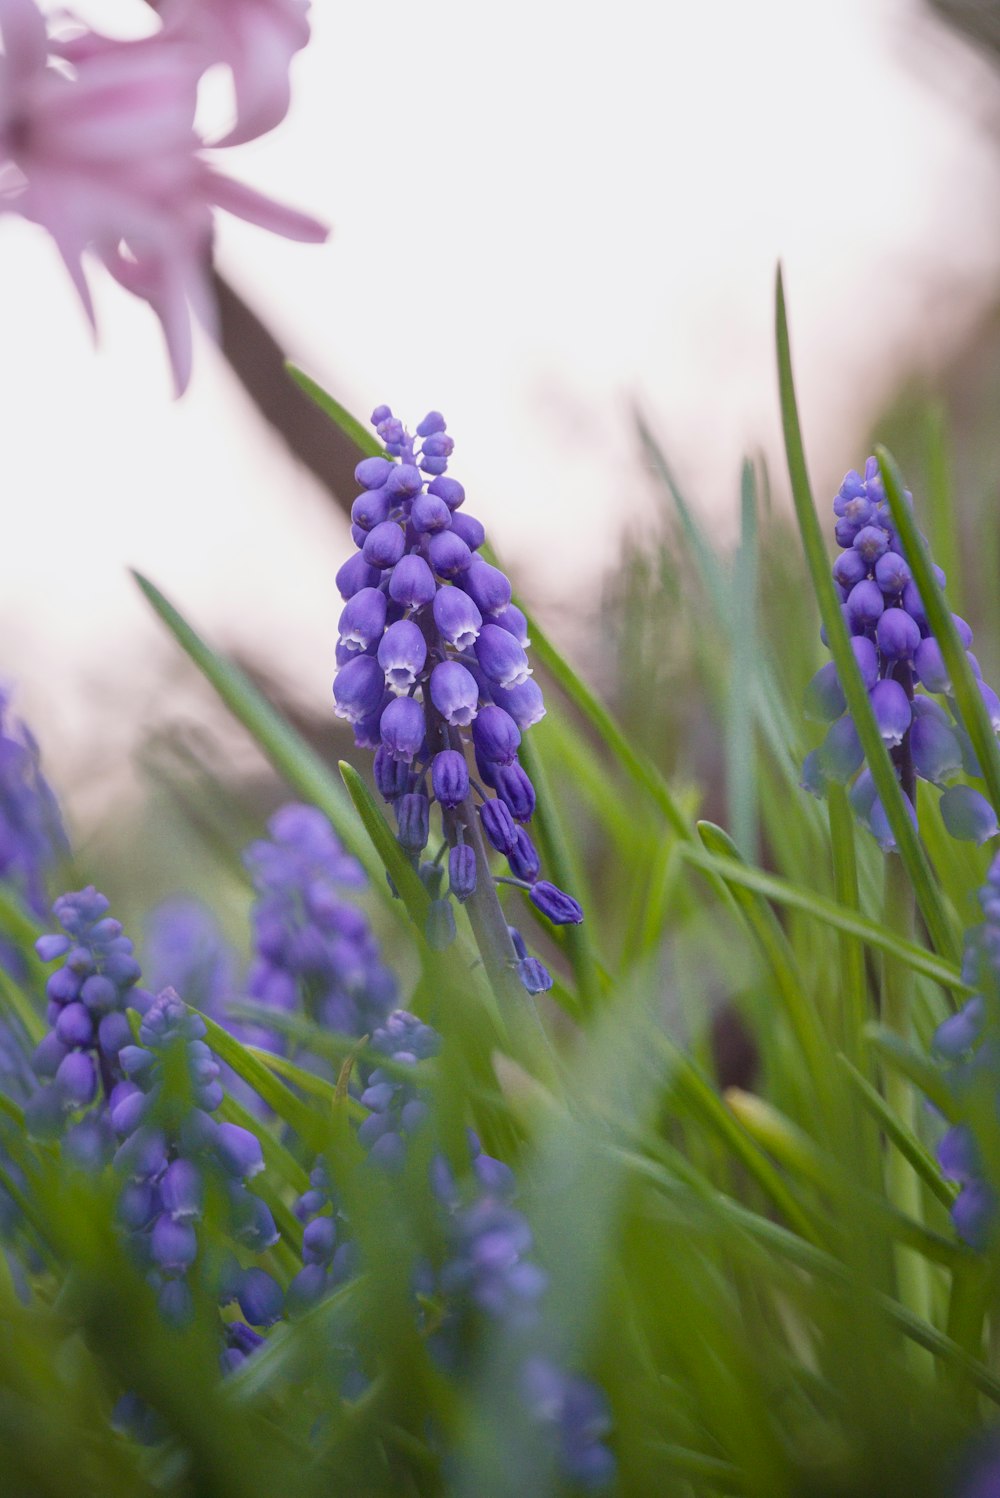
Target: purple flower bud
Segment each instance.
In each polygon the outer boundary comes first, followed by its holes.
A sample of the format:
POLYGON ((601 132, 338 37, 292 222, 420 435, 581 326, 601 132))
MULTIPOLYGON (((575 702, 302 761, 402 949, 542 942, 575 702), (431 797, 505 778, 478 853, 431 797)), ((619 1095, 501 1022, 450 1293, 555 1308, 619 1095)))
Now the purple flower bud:
POLYGON ((532 674, 525 652, 513 636, 496 624, 488 623, 483 625, 474 647, 477 660, 482 670, 490 681, 504 688, 518 687, 532 674))
POLYGON ((846 549, 851 548, 859 529, 858 525, 844 517, 837 520, 834 527, 835 538, 838 545, 846 549))
POLYGON ((94 1100, 97 1090, 97 1076, 93 1058, 88 1052, 72 1051, 59 1064, 54 1079, 57 1092, 67 1108, 85 1107, 94 1100))
MULTIPOLYGON (((876 795, 873 799, 868 819, 868 827, 879 846, 886 852, 896 851, 897 844, 881 799, 876 795)), ((904 793, 903 802, 915 830, 917 823, 915 811, 908 797, 904 793)))
POLYGON ((386 620, 386 599, 384 593, 375 588, 367 587, 361 589, 348 600, 341 614, 338 627, 341 643, 351 652, 363 652, 382 636, 386 620))
POLYGON ((394 504, 391 497, 385 489, 377 489, 360 495, 353 501, 351 510, 352 526, 352 536, 356 531, 362 533, 359 541, 355 535, 356 544, 360 547, 364 545, 365 536, 376 526, 387 521, 394 504))
POLYGON ((446 430, 446 420, 439 411, 430 411, 416 427, 416 434, 423 439, 437 434, 442 433, 446 430))
POLYGON ((933 716, 923 713, 915 714, 910 735, 910 748, 916 774, 929 782, 940 784, 957 774, 961 767, 962 759, 961 747, 957 738, 950 728, 933 716))
POLYGON ((517 849, 517 828, 507 805, 502 801, 491 799, 484 802, 478 809, 485 835, 492 846, 498 851, 509 857, 517 849))
POLYGON ((444 640, 463 653, 473 647, 482 626, 482 616, 477 606, 467 594, 457 587, 441 587, 436 593, 433 603, 433 614, 435 623, 444 640))
POLYGON ((462 513, 452 513, 451 526, 453 533, 461 538, 469 548, 471 552, 475 552, 482 545, 485 538, 485 529, 481 522, 470 514, 462 513))
POLYGON ((399 697, 390 702, 382 712, 380 723, 381 742, 387 754, 394 760, 409 764, 419 751, 424 740, 426 728, 423 706, 411 698, 399 697))
POLYGON ((352 540, 357 548, 362 548, 364 544, 367 533, 365 528, 352 521, 350 532, 352 540))
POLYGON ((428 493, 418 495, 413 501, 410 512, 410 521, 416 531, 423 533, 436 533, 450 529, 451 523, 451 512, 442 498, 428 493))
POLYGON ((451 529, 440 531, 430 537, 427 547, 427 559, 432 569, 440 578, 453 579, 464 573, 469 567, 472 560, 472 553, 466 542, 451 529))
POLYGON ((382 703, 385 687, 384 673, 376 660, 369 655, 360 655, 339 670, 333 687, 337 716, 356 724, 378 711, 382 703))
POLYGON ((218 1125, 214 1138, 215 1147, 222 1167, 231 1176, 240 1180, 249 1179, 264 1168, 263 1156, 259 1140, 248 1130, 227 1121, 218 1125))
POLYGON ((849 792, 849 800, 856 817, 864 826, 870 826, 870 819, 872 807, 876 798, 876 789, 873 777, 868 769, 864 769, 853 784, 849 792))
POLYGON ((424 667, 427 653, 426 641, 418 625, 411 620, 401 619, 389 626, 381 640, 377 654, 378 663, 384 671, 386 684, 391 688, 402 690, 414 684, 424 667))
POLYGON ((553 980, 548 970, 539 959, 529 956, 518 961, 517 968, 518 976, 523 986, 528 993, 534 995, 549 991, 553 985, 553 980))
POLYGON ((431 767, 431 777, 434 794, 440 805, 448 809, 456 808, 468 795, 470 782, 468 768, 464 757, 458 750, 442 750, 434 757, 431 767))
POLYGON ((432 601, 437 591, 437 586, 430 568, 424 558, 414 553, 403 556, 393 569, 389 584, 389 595, 392 600, 405 608, 416 609, 432 601))
POLYGON ((840 553, 833 565, 832 572, 834 579, 839 585, 849 590, 868 576, 868 565, 857 551, 852 548, 840 553))
POLYGON ((911 578, 910 571, 904 559, 895 552, 887 552, 877 560, 874 571, 875 580, 882 592, 888 596, 894 596, 903 592, 911 578))
POLYGON ((530 678, 518 686, 510 688, 502 688, 495 685, 491 687, 491 694, 496 704, 503 707, 514 720, 523 732, 541 720, 545 715, 546 710, 541 690, 536 681, 530 678))
POLYGON ((878 654, 872 641, 864 636, 856 636, 851 639, 851 647, 866 689, 870 690, 878 680, 879 669, 878 654))
POLYGON ((928 628, 928 622, 925 610, 916 585, 911 579, 904 586, 902 596, 902 605, 922 630, 928 628))
POLYGON ((403 531, 395 521, 386 520, 376 525, 364 538, 361 554, 369 565, 381 571, 398 563, 404 553, 405 543, 403 531))
POLYGON ((1000 699, 994 691, 980 680, 978 686, 986 706, 992 728, 996 732, 1000 732, 1000 699))
POLYGON ((536 798, 532 783, 524 770, 516 761, 509 765, 494 765, 492 778, 495 789, 510 811, 516 822, 529 822, 535 810, 536 798))
POLYGON ((947 788, 942 794, 939 805, 943 821, 950 835, 958 840, 969 841, 982 845, 1000 831, 995 813, 990 803, 981 793, 966 785, 960 784, 947 788))
POLYGON ((857 633, 874 626, 884 610, 884 598, 876 582, 866 579, 855 585, 848 596, 845 606, 845 616, 850 627, 857 633))
POLYGON ((84 980, 80 990, 80 999, 93 1014, 101 1015, 111 1010, 118 1002, 118 990, 115 984, 104 974, 94 974, 84 980))
POLYGON ((150 1248, 155 1263, 164 1270, 176 1272, 183 1271, 190 1267, 197 1255, 197 1238, 193 1227, 188 1223, 174 1220, 167 1212, 157 1218, 152 1230, 150 1248))
POLYGON ((814 720, 825 722, 833 721, 840 717, 846 708, 846 702, 835 663, 831 661, 822 666, 809 683, 806 689, 804 705, 806 716, 814 720))
POLYGON ((885 530, 878 526, 866 525, 859 530, 853 541, 853 547, 870 567, 887 552, 889 539, 885 530))
POLYGON ((833 502, 834 514, 839 517, 844 514, 845 507, 852 499, 866 495, 865 485, 857 471, 852 469, 848 471, 833 502))
POLYGON ((876 628, 876 637, 879 649, 888 660, 908 660, 912 658, 921 643, 920 631, 918 625, 906 611, 900 608, 890 607, 885 610, 879 619, 876 628))
POLYGON ((43 963, 48 963, 64 955, 70 950, 71 944, 70 940, 67 936, 60 934, 45 934, 35 942, 35 949, 38 956, 43 963))
POLYGON ((952 614, 951 618, 957 632, 964 648, 968 650, 971 646, 973 642, 973 633, 969 625, 965 620, 956 614, 952 614))
POLYGON ((317 1216, 305 1227, 303 1234, 303 1258, 305 1262, 316 1264, 328 1263, 332 1258, 336 1248, 336 1225, 332 1216, 317 1216))
POLYGON ((475 892, 477 879, 477 869, 475 851, 470 844, 452 846, 449 852, 449 885, 451 893, 461 904, 475 892))
POLYGON ((931 635, 921 641, 914 654, 914 668, 919 679, 928 691, 946 693, 951 692, 951 681, 937 640, 931 635))
POLYGON ((818 752, 820 766, 825 776, 838 783, 846 784, 860 767, 863 760, 863 750, 852 718, 846 715, 831 725, 818 752))
POLYGON ((275 1279, 260 1268, 253 1267, 242 1271, 237 1298, 240 1309, 247 1322, 254 1326, 270 1326, 281 1318, 284 1307, 284 1295, 281 1287, 275 1279))
POLYGON ((816 749, 806 755, 802 764, 799 781, 800 788, 822 801, 826 795, 826 780, 819 762, 819 753, 816 749))
MULTIPOLYGON (((950 1210, 956 1232, 967 1245, 981 1252, 989 1246, 996 1218, 996 1195, 986 1181, 979 1179, 965 1185, 950 1210)), ((989 1488, 983 1487, 978 1491, 984 1497, 989 1493, 989 1488)), ((974 1491, 970 1498, 978 1498, 974 1491)))
POLYGON ((163 1207, 174 1219, 186 1219, 199 1216, 202 1210, 204 1191, 201 1173, 192 1161, 178 1157, 168 1167, 159 1185, 163 1207))
POLYGON ((515 605, 511 604, 497 616, 495 621, 498 626, 508 631, 523 648, 527 648, 530 644, 526 617, 522 610, 515 605))
POLYGON ((356 747, 377 750, 381 744, 380 724, 382 713, 392 699, 392 694, 385 690, 379 703, 374 712, 368 714, 353 726, 354 732, 354 740, 356 747))
MULTIPOLYGON (((958 1060, 976 1044, 983 1030, 985 1011, 981 996, 974 996, 962 1009, 945 1020, 936 1030, 932 1042, 935 1052, 945 1060, 958 1060)), ((949 1179, 962 1180, 962 1176, 947 1168, 941 1155, 947 1134, 939 1146, 938 1157, 943 1172, 949 1179)))
POLYGON ((457 932, 453 908, 450 899, 437 899, 431 902, 426 919, 425 935, 429 946, 435 951, 444 951, 454 942, 457 932))
POLYGON ((468 726, 478 714, 479 689, 474 677, 460 662, 444 661, 434 666, 430 679, 430 693, 433 704, 447 723, 453 726, 468 726))
POLYGON ((60 1041, 68 1048, 89 1046, 94 1041, 94 1023, 85 1005, 80 1002, 72 1002, 62 1009, 55 1023, 54 1030, 60 1041))
POLYGON ((381 488, 386 482, 395 465, 387 459, 379 456, 374 456, 362 460, 356 467, 354 475, 356 480, 364 489, 373 490, 381 488))
POLYGON ((337 572, 335 581, 341 596, 347 601, 363 588, 376 585, 379 580, 379 572, 368 564, 359 551, 349 557, 337 572))
POLYGON ((521 740, 521 733, 516 723, 504 709, 489 703, 481 709, 473 725, 473 740, 477 754, 490 763, 508 765, 515 759, 521 740))
POLYGON ((438 477, 428 485, 428 492, 443 499, 451 511, 457 510, 462 504, 465 498, 464 486, 455 479, 448 477, 438 477))
POLYGON ((912 710, 906 692, 899 683, 891 679, 883 679, 875 684, 868 695, 883 740, 889 748, 900 744, 911 722, 912 710))
POLYGON ((410 852, 418 852, 426 845, 429 834, 429 804, 427 796, 419 792, 410 792, 400 797, 395 804, 398 832, 398 839, 402 847, 410 852))
POLYGON ((131 1039, 131 1031, 126 1016, 120 1012, 112 1012, 105 1015, 100 1021, 98 1029, 98 1039, 101 1050, 108 1056, 116 1055, 131 1039))
POLYGON ((394 464, 385 482, 385 486, 391 495, 399 499, 408 499, 419 494, 423 485, 423 479, 417 467, 412 464, 394 464))
POLYGON ((583 921, 583 911, 578 902, 570 896, 548 881, 543 880, 537 882, 530 891, 530 900, 555 925, 578 924, 583 921))
POLYGON ((466 572, 459 581, 459 585, 475 602, 484 617, 499 615, 511 603, 511 589, 509 581, 501 571, 478 557, 474 557, 466 572))
POLYGON ((540 860, 532 840, 524 828, 519 826, 517 830, 517 846, 508 857, 511 870, 515 877, 532 884, 539 878, 541 870, 540 860))

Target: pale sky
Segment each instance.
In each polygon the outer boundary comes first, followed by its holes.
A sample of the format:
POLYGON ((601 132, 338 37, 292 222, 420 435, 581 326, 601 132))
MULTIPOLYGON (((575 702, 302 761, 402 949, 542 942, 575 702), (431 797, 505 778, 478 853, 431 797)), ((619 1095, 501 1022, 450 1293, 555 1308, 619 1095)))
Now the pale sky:
MULTIPOLYGON (((651 501, 631 443, 629 404, 642 402, 694 497, 726 525, 743 451, 758 444, 778 459, 771 329, 774 262, 784 260, 804 418, 816 476, 827 485, 864 456, 851 446, 904 360, 929 369, 959 340, 1000 283, 999 158, 956 102, 986 70, 956 73, 959 48, 917 28, 904 0, 619 1, 612 8, 562 0, 510 0, 500 11, 447 0, 380 0, 379 5, 314 0, 314 43, 295 63, 293 114, 269 139, 226 154, 225 169, 330 222, 326 247, 293 245, 231 221, 220 223, 221 266, 287 340, 289 351, 362 417, 382 400, 414 424, 430 406, 444 410, 458 447, 452 469, 533 599, 591 599, 623 523, 640 523, 651 501)), ((352 544, 314 485, 264 433, 214 350, 202 344, 190 392, 175 404, 156 324, 147 310, 93 272, 102 343, 96 352, 54 251, 34 226, 0 219, 0 401, 6 414, 3 545, 0 549, 0 677, 17 682, 55 778, 110 784, 149 720, 172 712, 159 681, 170 652, 124 573, 137 564, 219 642, 254 652, 319 711, 329 703, 338 601, 332 578, 352 544)), ((122 0, 95 0, 76 8, 98 25, 123 12, 122 0)))

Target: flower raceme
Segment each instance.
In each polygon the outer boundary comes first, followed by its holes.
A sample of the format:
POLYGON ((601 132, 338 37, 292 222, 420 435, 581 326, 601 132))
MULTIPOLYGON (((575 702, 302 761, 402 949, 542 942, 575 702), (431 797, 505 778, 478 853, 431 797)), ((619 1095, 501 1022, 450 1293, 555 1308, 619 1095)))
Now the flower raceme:
MULTIPOLYGON (((854 653, 883 740, 892 757, 913 820, 917 779, 942 787, 940 810, 946 828, 954 838, 983 843, 1000 831, 991 805, 979 791, 963 782, 954 783, 961 772, 977 778, 981 771, 956 705, 938 641, 931 634, 926 613, 893 524, 876 459, 868 458, 863 479, 855 470, 848 473, 834 501, 836 539, 842 551, 832 567, 854 653)), ((807 715, 829 725, 822 745, 806 757, 802 777, 803 788, 821 797, 828 781, 851 785, 850 797, 856 816, 887 852, 895 849, 895 841, 869 769, 863 766, 863 750, 833 661, 818 670, 806 692, 807 715)), ((996 731, 1000 731, 1000 699, 982 680, 978 664, 970 649, 973 635, 965 621, 952 615, 996 731)), ((934 569, 940 586, 946 582, 942 571, 934 569)))
POLYGON ((86 30, 61 41, 50 37, 35 0, 0 0, 0 211, 17 212, 51 233, 93 325, 94 313, 83 263, 84 251, 91 251, 124 288, 148 302, 162 324, 178 394, 189 381, 192 352, 191 313, 213 334, 216 315, 209 274, 214 210, 218 207, 289 238, 319 243, 327 233, 314 219, 280 205, 215 171, 194 128, 197 89, 204 68, 224 57, 233 67, 237 98, 246 110, 228 140, 246 139, 280 117, 287 79, 288 48, 268 54, 262 16, 287 14, 289 37, 302 43, 305 11, 291 0, 241 2, 166 0, 163 29, 146 39, 120 42, 86 30))
MULTIPOLYGON (((440 413, 429 413, 411 436, 386 405, 374 411, 372 421, 385 447, 385 456, 366 457, 355 470, 361 490, 352 507, 352 533, 357 549, 336 577, 345 604, 340 619, 334 692, 337 713, 353 725, 357 745, 375 750, 374 774, 378 791, 395 809, 399 840, 433 896, 427 938, 445 946, 456 930, 450 899, 440 897, 447 851, 448 894, 461 904, 472 898, 487 869, 479 868, 471 833, 474 795, 485 841, 508 860, 512 883, 526 890, 536 908, 555 924, 578 923, 584 916, 577 902, 542 878, 539 857, 526 828, 535 810, 535 789, 517 757, 522 735, 545 714, 542 693, 532 678, 525 617, 512 602, 509 579, 477 553, 485 538, 483 525, 464 510, 465 488, 446 472, 453 444, 440 413), (420 862, 430 836, 431 805, 439 807, 444 841, 433 861, 420 862), (476 773, 472 777, 465 751, 471 747, 476 773)), ((518 973, 532 993, 552 986, 542 963, 518 952, 518 973)))

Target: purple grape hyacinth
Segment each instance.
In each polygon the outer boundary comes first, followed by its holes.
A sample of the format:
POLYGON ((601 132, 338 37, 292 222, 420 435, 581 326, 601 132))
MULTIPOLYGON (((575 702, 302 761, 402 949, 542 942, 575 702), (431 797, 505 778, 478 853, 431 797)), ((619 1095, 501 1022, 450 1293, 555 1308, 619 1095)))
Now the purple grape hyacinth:
MULTIPOLYGON (((978 991, 959 1011, 939 1025, 932 1044, 938 1060, 949 1064, 949 1082, 960 1112, 971 1112, 977 1125, 996 1119, 996 1105, 983 1107, 984 1095, 1000 1102, 1000 1042, 992 1016, 1000 1000, 1000 853, 994 859, 978 895, 985 920, 967 933, 962 961, 962 981, 978 991)), ((961 1187, 952 1207, 952 1220, 958 1236, 975 1249, 985 1249, 993 1237, 997 1216, 996 1172, 987 1170, 976 1131, 970 1122, 961 1117, 945 1133, 938 1144, 938 1160, 943 1176, 961 1187)), ((991 1139, 986 1158, 996 1158, 1000 1139, 991 1139)))
MULTIPOLYGON (((942 788, 940 808, 945 827, 955 839, 984 843, 1000 831, 994 811, 980 791, 964 783, 953 783, 962 771, 974 778, 981 773, 955 702, 938 643, 931 634, 926 613, 892 520, 876 458, 868 458, 863 477, 852 470, 846 476, 833 502, 836 540, 842 549, 832 569, 855 656, 883 739, 889 751, 914 823, 918 779, 942 788), (944 695, 948 710, 934 699, 944 695)), ((895 840, 863 759, 863 752, 834 663, 829 662, 818 671, 807 688, 805 710, 810 717, 828 725, 824 742, 807 756, 802 773, 803 789, 822 797, 828 781, 852 785, 851 800, 857 817, 885 851, 895 851, 895 840)), ((1000 700, 981 679, 978 663, 970 652, 973 632, 961 617, 952 615, 996 730, 1000 732, 1000 700)), ((938 583, 944 587, 945 574, 935 567, 938 583)))
MULTIPOLYGON (((396 978, 382 961, 376 939, 363 912, 342 893, 362 889, 367 881, 359 862, 345 852, 326 817, 315 807, 291 803, 277 812, 268 823, 269 839, 254 842, 243 855, 258 894, 252 915, 255 958, 248 977, 248 994, 261 1003, 288 1014, 300 1010, 312 1021, 343 1034, 359 1036, 369 1032, 384 1020, 396 1001, 396 978)), ((268 1035, 263 1042, 278 1050, 283 1043, 279 1036, 268 1035)))
MULTIPOLYGON (((478 880, 490 878, 472 815, 475 795, 485 842, 510 861, 512 882, 531 896, 537 908, 554 924, 578 923, 584 916, 577 902, 540 879, 540 861, 525 827, 535 810, 535 791, 517 756, 522 734, 545 714, 544 703, 529 663, 524 615, 511 602, 511 585, 502 572, 477 554, 486 536, 481 523, 464 512, 465 488, 446 472, 453 444, 440 413, 429 413, 412 437, 387 406, 379 406, 371 418, 387 455, 364 458, 355 471, 362 490, 351 509, 357 553, 340 569, 337 580, 343 599, 334 694, 337 714, 354 725, 356 745, 375 750, 375 785, 394 809, 400 843, 433 895, 426 936, 434 947, 446 946, 456 933, 450 895, 461 904, 475 899, 478 880), (430 835, 430 812, 436 801, 445 842, 434 861, 420 862, 430 835), (448 850, 449 891, 440 898, 438 864, 448 850), (471 743, 477 778, 470 777, 464 749, 471 743)), ((536 959, 529 991, 539 992, 552 985, 540 977, 536 959)))

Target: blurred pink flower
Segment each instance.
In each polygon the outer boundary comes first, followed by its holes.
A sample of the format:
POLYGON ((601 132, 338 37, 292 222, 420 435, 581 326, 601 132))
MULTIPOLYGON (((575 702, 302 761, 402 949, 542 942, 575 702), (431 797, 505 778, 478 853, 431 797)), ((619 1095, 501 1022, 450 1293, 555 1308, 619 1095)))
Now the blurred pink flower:
POLYGON ((235 126, 218 145, 238 145, 269 131, 283 120, 290 104, 290 64, 293 56, 308 43, 310 32, 307 16, 311 0, 157 0, 157 9, 168 33, 188 39, 202 50, 206 63, 220 62, 231 70, 237 111, 235 126))
POLYGON ((51 43, 34 0, 0 0, 0 24, 5 52, 0 57, 0 211, 14 211, 44 227, 54 238, 93 325, 94 313, 82 262, 84 249, 94 252, 122 286, 150 303, 163 327, 178 394, 191 377, 192 313, 213 333, 216 313, 209 279, 214 210, 216 206, 289 238, 320 243, 327 233, 319 223, 215 172, 203 155, 193 124, 198 80, 204 64, 196 48, 165 32, 138 42, 117 42, 87 31, 65 43, 51 43))

